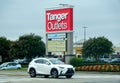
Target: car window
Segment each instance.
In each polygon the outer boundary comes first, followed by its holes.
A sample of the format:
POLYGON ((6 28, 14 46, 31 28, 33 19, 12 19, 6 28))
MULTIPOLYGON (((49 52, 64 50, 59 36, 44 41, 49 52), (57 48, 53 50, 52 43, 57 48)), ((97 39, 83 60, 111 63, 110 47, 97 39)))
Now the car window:
POLYGON ((51 63, 56 64, 65 64, 63 62, 58 59, 50 59, 51 63))
POLYGON ((37 59, 39 60, 35 60, 35 63, 39 63, 43 64, 43 60, 41 59, 37 59))
POLYGON ((8 63, 7 66, 11 66, 11 63, 8 63))
POLYGON ((12 63, 13 66, 16 66, 18 64, 16 63, 12 63))
POLYGON ((7 65, 11 66, 14 66, 14 63, 10 63, 7 65))
POLYGON ((43 60, 43 64, 50 63, 46 60, 43 60))

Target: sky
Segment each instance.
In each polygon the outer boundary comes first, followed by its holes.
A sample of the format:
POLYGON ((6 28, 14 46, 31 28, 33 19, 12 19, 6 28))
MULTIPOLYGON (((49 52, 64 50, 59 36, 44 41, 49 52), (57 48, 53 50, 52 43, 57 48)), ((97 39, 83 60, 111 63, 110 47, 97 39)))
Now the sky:
POLYGON ((46 32, 45 31, 45 12, 47 8, 59 7, 60 5, 58 4, 66 4, 73 5, 74 7, 73 15, 74 21, 73 25, 74 29, 74 41, 83 40, 84 36, 84 28, 82 27, 87 27, 86 30, 86 39, 92 38, 95 37, 99 37, 103 36, 109 39, 114 45, 115 46, 120 46, 120 0, 0 0, 0 37, 3 36, 10 40, 15 40, 19 39, 20 36, 27 34, 33 33, 42 37, 44 42, 46 38, 45 37, 46 32))

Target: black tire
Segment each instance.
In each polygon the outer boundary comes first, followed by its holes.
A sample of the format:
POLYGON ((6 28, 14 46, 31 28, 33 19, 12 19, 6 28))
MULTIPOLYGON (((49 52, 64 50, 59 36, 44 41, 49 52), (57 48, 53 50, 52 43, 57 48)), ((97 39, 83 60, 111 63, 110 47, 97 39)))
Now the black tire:
POLYGON ((55 69, 54 68, 51 72, 52 79, 53 78, 58 78, 59 76, 58 75, 58 71, 55 69))
POLYGON ((66 78, 71 78, 73 76, 71 75, 66 75, 66 78))
POLYGON ((19 66, 17 69, 21 69, 19 66))
POLYGON ((36 73, 35 69, 30 69, 29 73, 30 75, 30 77, 36 77, 36 73))

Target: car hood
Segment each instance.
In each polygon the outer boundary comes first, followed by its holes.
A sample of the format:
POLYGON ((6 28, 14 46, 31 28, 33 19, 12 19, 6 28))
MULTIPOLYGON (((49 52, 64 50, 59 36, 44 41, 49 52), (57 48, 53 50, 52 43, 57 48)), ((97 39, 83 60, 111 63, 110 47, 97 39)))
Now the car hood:
POLYGON ((56 64, 57 67, 61 67, 68 68, 73 68, 73 66, 72 65, 64 64, 56 64))

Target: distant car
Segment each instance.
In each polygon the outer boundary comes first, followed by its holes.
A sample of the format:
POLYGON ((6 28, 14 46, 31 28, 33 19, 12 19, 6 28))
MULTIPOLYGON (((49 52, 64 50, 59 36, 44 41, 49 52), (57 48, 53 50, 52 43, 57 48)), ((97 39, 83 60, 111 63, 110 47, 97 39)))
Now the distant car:
POLYGON ((13 62, 6 62, 2 64, 1 63, 0 68, 1 70, 14 69, 20 69, 21 68, 21 64, 20 64, 13 62))
POLYGON ((99 60, 100 62, 111 63, 111 59, 109 58, 99 58, 99 60))
POLYGON ((18 63, 28 63, 26 59, 14 59, 13 62, 18 63))
POLYGON ((66 64, 64 63, 60 60, 56 58, 35 58, 37 59, 33 59, 29 64, 28 68, 28 72, 30 75, 30 77, 36 77, 36 75, 42 75, 46 77, 52 76, 50 77, 54 78, 58 78, 60 76, 66 76, 66 78, 70 78, 74 75, 75 71, 74 67, 71 65, 66 64))
POLYGON ((120 58, 115 58, 110 61, 112 62, 120 62, 120 58))
POLYGON ((90 58, 88 57, 83 60, 86 62, 94 62, 97 61, 93 58, 90 58))

